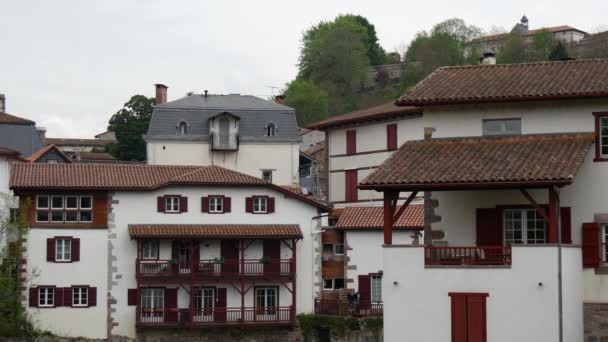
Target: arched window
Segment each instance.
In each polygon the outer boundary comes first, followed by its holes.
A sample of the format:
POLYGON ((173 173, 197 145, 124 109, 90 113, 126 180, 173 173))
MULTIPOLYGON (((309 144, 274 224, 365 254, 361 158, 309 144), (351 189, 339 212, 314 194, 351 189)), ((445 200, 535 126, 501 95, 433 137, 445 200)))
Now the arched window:
POLYGON ((266 136, 275 136, 276 132, 276 128, 274 124, 273 123, 269 123, 266 127, 266 136))
POLYGON ((184 121, 180 121, 178 124, 177 129, 177 133, 183 135, 189 134, 188 133, 188 124, 184 121))

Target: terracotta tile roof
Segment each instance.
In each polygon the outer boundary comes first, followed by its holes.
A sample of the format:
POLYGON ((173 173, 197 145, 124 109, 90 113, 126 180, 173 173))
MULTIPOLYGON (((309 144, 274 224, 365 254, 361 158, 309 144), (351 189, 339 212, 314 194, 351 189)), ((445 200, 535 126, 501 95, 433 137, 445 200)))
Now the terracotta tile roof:
POLYGON ((80 159, 93 160, 107 161, 108 160, 115 160, 113 156, 109 153, 103 152, 80 152, 79 155, 80 155, 80 159))
MULTIPOLYGON (((572 27, 567 25, 563 25, 559 26, 551 27, 529 30, 524 36, 530 36, 534 35, 543 31, 548 31, 554 33, 568 31, 575 31, 580 32, 586 34, 586 32, 572 27)), ((491 35, 478 38, 473 42, 480 42, 500 40, 507 39, 510 35, 510 33, 503 33, 501 34, 491 35)))
POLYGON ((86 139, 64 138, 45 138, 44 145, 49 145, 53 144, 57 146, 105 146, 114 142, 110 140, 96 139, 86 139))
POLYGON ((64 158, 66 163, 72 163, 72 160, 66 155, 58 148, 54 145, 49 145, 42 148, 36 152, 26 159, 30 162, 34 163, 51 150, 55 150, 56 154, 57 153, 64 158))
MULTIPOLYGON (((337 229, 350 230, 383 230, 383 207, 347 207, 341 214, 336 226, 337 229)), ((420 204, 409 205, 394 225, 395 229, 413 229, 422 230, 424 225, 424 206, 420 204)))
POLYGON ((35 123, 36 122, 30 120, 18 117, 4 112, 0 112, 0 124, 6 124, 27 125, 34 125, 35 123))
POLYGON ((276 185, 268 183, 258 178, 217 166, 185 166, 134 164, 100 163, 48 164, 42 163, 13 164, 10 179, 10 188, 14 190, 55 189, 144 190, 152 190, 171 185, 205 185, 256 186, 267 187, 289 196, 317 207, 323 210, 327 210, 331 208, 326 204, 293 192, 276 185))
POLYGON ((239 225, 175 225, 168 224, 164 225, 128 225, 129 233, 132 238, 148 238, 152 237, 161 238, 243 238, 289 239, 301 239, 303 235, 299 225, 249 225, 245 224, 239 225))
POLYGON ((412 106, 496 102, 597 97, 608 97, 608 59, 591 59, 587 60, 560 61, 514 64, 485 65, 469 66, 442 67, 432 73, 403 96, 396 101, 397 105, 412 106))
POLYGON ((360 184, 360 188, 365 189, 397 188, 411 190, 486 187, 519 187, 533 183, 540 184, 571 184, 594 139, 593 133, 574 133, 567 134, 528 135, 503 137, 478 137, 435 139, 427 141, 410 141, 405 143, 374 172, 364 179, 360 184))
POLYGON ((414 107, 397 106, 393 100, 384 104, 348 113, 343 115, 332 117, 328 119, 311 124, 306 127, 309 129, 323 129, 335 126, 382 119, 396 117, 408 114, 417 114, 421 113, 421 109, 414 107))

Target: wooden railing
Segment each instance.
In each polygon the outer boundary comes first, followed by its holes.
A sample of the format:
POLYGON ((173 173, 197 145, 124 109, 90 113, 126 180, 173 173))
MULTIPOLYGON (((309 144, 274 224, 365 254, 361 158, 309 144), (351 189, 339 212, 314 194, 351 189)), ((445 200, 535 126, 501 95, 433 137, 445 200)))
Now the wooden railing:
POLYGON ((236 325, 293 324, 295 317, 293 307, 279 307, 257 308, 252 307, 238 308, 211 308, 201 309, 187 308, 141 309, 137 311, 136 320, 137 325, 145 327, 194 326, 221 326, 236 325))
POLYGON ((512 255, 510 246, 494 246, 472 247, 425 247, 425 265, 450 265, 454 266, 471 265, 511 265, 512 255))
POLYGON ((136 274, 139 276, 176 276, 180 275, 223 276, 286 276, 293 275, 296 268, 292 259, 270 260, 266 261, 254 260, 221 260, 204 260, 185 262, 178 262, 174 260, 144 260, 136 259, 136 274))
POLYGON ((315 313, 320 314, 340 316, 361 317, 379 317, 383 316, 383 302, 357 301, 350 302, 346 301, 329 299, 315 299, 315 313))

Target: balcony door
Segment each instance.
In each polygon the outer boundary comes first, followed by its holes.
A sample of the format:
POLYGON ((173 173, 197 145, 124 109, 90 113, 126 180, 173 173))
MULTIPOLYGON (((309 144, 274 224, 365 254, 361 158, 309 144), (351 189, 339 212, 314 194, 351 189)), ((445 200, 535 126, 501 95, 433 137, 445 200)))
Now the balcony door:
POLYGON ((179 273, 190 273, 190 265, 191 247, 189 242, 185 241, 173 241, 172 246, 172 258, 176 263, 176 268, 173 270, 179 273))
POLYGON ((281 240, 263 240, 263 252, 264 274, 280 274, 280 258, 281 240))
POLYGON ((220 146, 229 146, 229 131, 230 121, 227 117, 223 117, 219 119, 219 140, 220 146))
POLYGON ((143 323, 160 323, 164 321, 164 295, 165 293, 164 288, 141 288, 141 319, 143 323))
POLYGON ((216 300, 215 305, 215 309, 214 322, 227 322, 227 288, 217 288, 216 300))
POLYGON ((221 256, 224 262, 221 268, 222 273, 231 274, 237 274, 239 267, 238 263, 239 257, 239 242, 236 240, 222 240, 220 250, 221 256))

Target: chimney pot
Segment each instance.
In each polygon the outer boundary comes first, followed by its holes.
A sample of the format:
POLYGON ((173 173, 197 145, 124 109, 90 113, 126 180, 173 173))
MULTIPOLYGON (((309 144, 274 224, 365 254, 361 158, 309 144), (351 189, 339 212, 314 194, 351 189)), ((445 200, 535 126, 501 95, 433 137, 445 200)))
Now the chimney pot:
POLYGON ((277 95, 275 98, 275 103, 283 105, 285 101, 285 96, 283 95, 277 95))
POLYGON ((208 93, 208 90, 204 90, 204 97, 207 97, 208 93))
POLYGON ((158 83, 160 84, 155 84, 156 90, 155 101, 155 105, 159 105, 163 104, 167 102, 167 92, 168 86, 158 83))
POLYGON ((424 140, 431 140, 433 133, 437 130, 433 127, 425 127, 424 130, 424 140))
POLYGON ((496 63, 496 54, 493 52, 485 52, 480 59, 481 64, 484 65, 495 65, 496 63))

